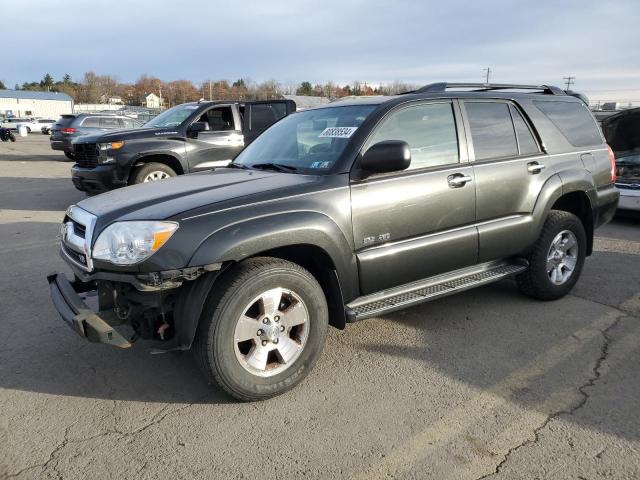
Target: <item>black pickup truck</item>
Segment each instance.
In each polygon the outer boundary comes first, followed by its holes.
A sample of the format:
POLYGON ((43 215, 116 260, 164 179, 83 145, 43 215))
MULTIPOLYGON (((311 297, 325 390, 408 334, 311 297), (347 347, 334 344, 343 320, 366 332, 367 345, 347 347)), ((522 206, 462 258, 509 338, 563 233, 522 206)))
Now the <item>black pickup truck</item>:
POLYGON ((133 130, 123 130, 80 137, 73 144, 73 157, 77 162, 72 169, 72 181, 77 189, 93 194, 99 193, 128 185, 160 180, 178 175, 225 165, 269 126, 296 110, 296 104, 290 100, 243 102, 226 101, 187 103, 169 109, 151 120, 141 128, 133 130))

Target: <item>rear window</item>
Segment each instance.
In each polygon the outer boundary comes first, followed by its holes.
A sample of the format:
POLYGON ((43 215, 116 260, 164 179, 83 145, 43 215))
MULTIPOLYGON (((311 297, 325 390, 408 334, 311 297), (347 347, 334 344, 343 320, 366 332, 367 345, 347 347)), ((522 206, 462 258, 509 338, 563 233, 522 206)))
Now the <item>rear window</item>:
POLYGON ((468 115, 476 160, 481 160, 505 157, 518 156, 518 148, 514 128, 509 110, 509 105, 505 103, 477 102, 465 102, 465 108, 468 115))
POLYGON ((547 101, 534 101, 535 106, 545 114, 573 146, 578 147, 597 145, 602 143, 602 138, 595 121, 588 109, 582 102, 547 101))
POLYGON ((510 107, 514 124, 518 140, 520 155, 527 155, 536 154, 540 151, 537 143, 529 127, 524 119, 518 109, 511 105, 510 107))

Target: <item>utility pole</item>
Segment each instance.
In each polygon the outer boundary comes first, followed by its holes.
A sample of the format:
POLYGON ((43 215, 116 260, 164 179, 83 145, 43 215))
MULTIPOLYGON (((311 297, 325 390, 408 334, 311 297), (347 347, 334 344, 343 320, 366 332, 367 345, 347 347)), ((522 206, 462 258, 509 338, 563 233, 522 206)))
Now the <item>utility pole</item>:
POLYGON ((489 67, 486 68, 482 70, 485 72, 485 84, 489 84, 490 77, 491 73, 491 68, 489 67))
POLYGON ((213 81, 209 80, 209 98, 210 96, 209 100, 212 101, 212 82, 213 81))
POLYGON ((566 90, 570 90, 571 85, 576 83, 575 82, 576 77, 572 76, 563 77, 564 81, 565 79, 566 86, 566 90))

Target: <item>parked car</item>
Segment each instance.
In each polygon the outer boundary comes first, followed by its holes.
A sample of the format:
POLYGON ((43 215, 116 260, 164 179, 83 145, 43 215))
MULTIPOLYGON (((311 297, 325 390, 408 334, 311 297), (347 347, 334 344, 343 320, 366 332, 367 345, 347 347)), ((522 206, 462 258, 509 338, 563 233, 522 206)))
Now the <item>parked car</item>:
POLYGON ((34 119, 30 118, 16 117, 12 117, 10 118, 6 118, 2 120, 1 125, 4 128, 11 130, 17 130, 17 128, 18 124, 28 122, 30 122, 34 119))
POLYGON ((76 278, 71 284, 63 273, 48 276, 53 302, 64 321, 85 339, 126 348, 132 345, 112 325, 129 324, 140 338, 156 338, 155 352, 192 349, 205 375, 239 400, 259 400, 279 394, 299 383, 311 370, 323 348, 328 324, 343 329, 345 325, 513 276, 522 292, 538 300, 555 300, 571 292, 593 247, 594 229, 612 219, 620 196, 614 186, 614 158, 585 103, 554 87, 438 83, 404 95, 339 102, 293 114, 274 124, 238 155, 228 167, 136 186, 85 199, 68 209, 63 222, 61 253, 76 278), (93 313, 78 294, 94 291, 100 307, 93 313))
POLYGON ((25 126, 27 130, 27 133, 31 133, 33 131, 39 131, 41 132, 43 128, 51 128, 55 124, 56 120, 50 119, 33 119, 29 121, 20 122, 16 124, 16 129, 18 129, 22 126, 25 126))
POLYGON ((626 210, 640 211, 640 108, 635 108, 622 111, 601 121, 603 132, 608 143, 611 147, 616 158, 616 172, 617 176, 616 185, 620 193, 619 209, 626 210))
POLYGON ((77 189, 93 194, 132 184, 161 180, 183 174, 228 164, 239 152, 269 126, 296 110, 295 104, 291 99, 259 102, 203 102, 182 104, 165 111, 145 124, 143 129, 127 132, 99 133, 79 139, 73 144, 73 155, 77 162, 72 169, 72 180, 77 189))
POLYGON ((135 129, 141 126, 140 122, 126 116, 110 113, 83 113, 79 114, 70 114, 62 115, 58 120, 51 128, 50 145, 53 150, 63 150, 68 159, 73 159, 73 152, 72 141, 75 139, 84 135, 100 133, 101 134, 111 130, 135 129))

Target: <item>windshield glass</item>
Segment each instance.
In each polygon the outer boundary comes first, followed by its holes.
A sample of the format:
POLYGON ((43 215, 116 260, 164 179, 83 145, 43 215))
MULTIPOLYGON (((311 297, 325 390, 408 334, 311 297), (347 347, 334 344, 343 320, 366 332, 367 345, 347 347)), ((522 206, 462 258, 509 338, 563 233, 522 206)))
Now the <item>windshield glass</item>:
POLYGON ((258 168, 265 165, 273 164, 284 167, 290 171, 299 170, 308 170, 303 173, 322 173, 328 171, 334 165, 352 136, 365 119, 376 107, 375 104, 354 106, 332 107, 305 111, 288 116, 271 127, 236 157, 234 164, 258 168))
POLYGON ((152 119, 143 126, 148 127, 174 127, 179 125, 195 111, 200 107, 197 105, 178 105, 167 110, 152 119))

